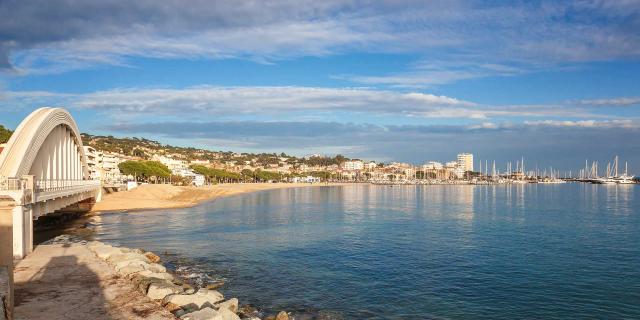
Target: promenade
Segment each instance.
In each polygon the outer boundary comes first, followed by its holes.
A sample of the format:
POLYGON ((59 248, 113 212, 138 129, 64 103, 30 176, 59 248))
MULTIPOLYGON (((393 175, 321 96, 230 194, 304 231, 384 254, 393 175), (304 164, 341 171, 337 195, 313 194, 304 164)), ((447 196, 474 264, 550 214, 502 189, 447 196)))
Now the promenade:
POLYGON ((85 245, 71 244, 56 244, 52 245, 38 245, 33 252, 15 265, 15 319, 34 320, 93 319, 97 320, 128 319, 175 319, 171 313, 133 288, 130 281, 120 277, 107 263, 96 257, 85 245))

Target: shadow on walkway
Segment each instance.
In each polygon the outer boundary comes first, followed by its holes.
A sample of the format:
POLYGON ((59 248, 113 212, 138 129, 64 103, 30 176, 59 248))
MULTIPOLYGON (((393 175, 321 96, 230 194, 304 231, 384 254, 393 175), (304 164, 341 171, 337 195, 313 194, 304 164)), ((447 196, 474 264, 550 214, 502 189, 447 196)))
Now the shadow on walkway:
POLYGON ((139 292, 131 290, 130 282, 115 275, 108 266, 101 262, 84 246, 70 245, 45 245, 37 247, 36 251, 16 265, 15 302, 15 319, 19 320, 98 319, 166 319, 166 315, 158 314, 158 305, 142 296, 139 292))
POLYGON ((46 266, 40 270, 27 282, 16 283, 15 294, 15 301, 16 319, 36 319, 40 318, 49 320, 58 319, 112 319, 108 314, 105 300, 99 285, 100 281, 96 274, 83 264, 78 263, 78 259, 74 256, 61 256, 52 258, 46 266))

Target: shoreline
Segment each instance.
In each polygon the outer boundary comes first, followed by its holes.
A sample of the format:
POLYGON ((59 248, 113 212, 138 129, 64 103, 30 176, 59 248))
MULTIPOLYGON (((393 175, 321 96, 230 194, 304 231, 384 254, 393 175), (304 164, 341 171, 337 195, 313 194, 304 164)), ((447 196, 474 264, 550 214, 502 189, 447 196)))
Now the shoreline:
MULTIPOLYGON (((111 245, 96 241, 87 241, 70 235, 61 235, 37 247, 35 251, 17 264, 15 273, 17 298, 16 311, 17 319, 31 319, 38 320, 71 318, 78 319, 183 319, 187 320, 214 319, 232 320, 249 319, 260 319, 267 315, 248 305, 240 305, 237 298, 225 298, 217 289, 223 287, 225 283, 211 283, 198 286, 166 268, 161 257, 149 251, 111 245)), ((289 319, 288 314, 282 310, 277 316, 273 315, 266 318, 289 319)))
POLYGON ((132 190, 112 193, 103 195, 102 201, 95 204, 89 212, 90 215, 99 214, 106 212, 113 212, 168 209, 187 208, 193 207, 209 201, 224 197, 261 191, 278 189, 331 186, 342 186, 353 185, 353 183, 316 183, 312 184, 306 183, 236 183, 232 184, 220 184, 209 186, 198 187, 188 186, 178 186, 159 184, 144 184, 132 190))

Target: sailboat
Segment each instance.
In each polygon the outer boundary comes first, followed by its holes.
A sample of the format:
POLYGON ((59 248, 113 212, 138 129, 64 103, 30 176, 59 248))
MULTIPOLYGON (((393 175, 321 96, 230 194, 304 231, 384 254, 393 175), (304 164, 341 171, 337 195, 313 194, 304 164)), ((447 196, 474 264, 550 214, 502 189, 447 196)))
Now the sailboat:
MULTIPOLYGON (((633 176, 629 176, 628 173, 627 168, 628 170, 627 162, 625 162, 625 171, 623 175, 617 176, 613 179, 615 180, 617 184, 634 184, 633 176)), ((617 156, 616 158, 616 166, 617 164, 617 156)))

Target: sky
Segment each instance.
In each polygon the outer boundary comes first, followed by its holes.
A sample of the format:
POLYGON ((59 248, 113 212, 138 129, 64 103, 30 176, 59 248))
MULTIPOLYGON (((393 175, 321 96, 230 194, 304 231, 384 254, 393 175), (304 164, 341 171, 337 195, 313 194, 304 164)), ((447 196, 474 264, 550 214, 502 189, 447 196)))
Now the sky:
POLYGON ((430 160, 453 160, 458 152, 472 152, 477 160, 496 160, 498 168, 523 157, 530 166, 568 170, 582 168, 586 159, 607 163, 616 155, 640 172, 640 0, 512 1, 236 1, 122 0, 90 1, 70 0, 26 1, 0 0, 0 124, 14 129, 27 114, 42 106, 64 107, 72 113, 83 133, 144 137, 175 145, 242 152, 282 152, 302 156, 316 153, 389 162, 398 161, 420 164, 430 160))

